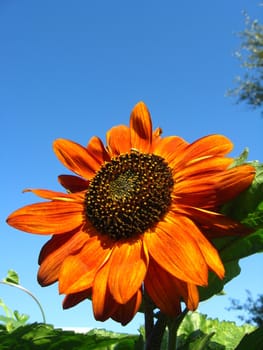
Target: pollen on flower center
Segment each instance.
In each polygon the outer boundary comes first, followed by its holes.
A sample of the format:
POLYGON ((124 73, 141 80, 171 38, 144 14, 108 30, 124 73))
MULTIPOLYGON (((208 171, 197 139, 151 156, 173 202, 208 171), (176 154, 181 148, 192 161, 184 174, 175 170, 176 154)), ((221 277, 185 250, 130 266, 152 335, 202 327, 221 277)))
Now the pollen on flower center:
POLYGON ((118 240, 122 238, 129 238, 143 232, 160 220, 163 215, 167 212, 171 201, 171 193, 173 185, 173 180, 171 170, 162 157, 152 154, 135 153, 124 154, 112 159, 110 162, 106 162, 97 173, 91 182, 85 198, 85 208, 87 217, 97 230, 103 234, 107 234, 113 239, 118 240))

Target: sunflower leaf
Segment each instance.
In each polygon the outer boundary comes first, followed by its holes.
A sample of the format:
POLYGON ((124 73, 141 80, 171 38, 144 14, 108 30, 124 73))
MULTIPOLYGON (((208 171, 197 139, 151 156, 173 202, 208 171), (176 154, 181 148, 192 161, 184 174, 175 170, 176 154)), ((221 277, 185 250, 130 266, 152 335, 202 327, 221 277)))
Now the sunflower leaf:
POLYGON ((260 327, 251 333, 244 336, 240 343, 238 345, 235 350, 240 350, 255 349, 262 350, 263 348, 263 327, 260 327))
POLYGON ((179 328, 178 335, 178 350, 214 349, 217 350, 227 350, 234 349, 238 345, 245 334, 253 332, 256 327, 249 325, 238 326, 233 322, 220 321, 217 319, 210 319, 205 315, 199 314, 198 312, 194 312, 187 315, 179 328))
POLYGON ((210 273, 209 276, 208 287, 200 287, 199 290, 200 296, 200 300, 205 300, 216 294, 220 293, 223 289, 225 284, 231 280, 235 277, 240 273, 239 260, 255 253, 263 251, 263 229, 260 229, 255 232, 247 236, 235 238, 231 237, 227 237, 214 240, 214 244, 218 250, 225 267, 225 278, 222 280, 217 277, 214 273, 210 273))
POLYGON ((18 285, 19 283, 19 277, 17 273, 13 270, 9 269, 11 270, 8 270, 7 276, 3 279, 4 282, 16 284, 18 285))
POLYGON ((104 330, 93 330, 85 334, 77 333, 73 331, 67 331, 60 329, 56 329, 51 325, 37 323, 33 323, 15 329, 11 334, 5 329, 0 329, 0 339, 1 349, 8 349, 21 350, 32 349, 69 350, 76 349, 83 350, 87 349, 92 350, 139 350, 143 350, 143 344, 140 336, 136 335, 123 334, 111 332, 104 330))

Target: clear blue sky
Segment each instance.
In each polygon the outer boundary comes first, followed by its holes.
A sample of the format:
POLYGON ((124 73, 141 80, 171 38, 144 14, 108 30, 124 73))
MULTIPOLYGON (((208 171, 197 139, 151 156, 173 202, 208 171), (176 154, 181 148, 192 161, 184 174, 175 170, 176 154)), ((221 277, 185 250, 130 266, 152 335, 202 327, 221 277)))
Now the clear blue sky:
MULTIPOLYGON (((48 238, 24 233, 7 226, 5 220, 9 213, 21 206, 38 200, 34 195, 20 193, 25 188, 44 188, 60 190, 56 175, 67 172, 52 153, 52 141, 63 136, 85 145, 93 135, 104 137, 107 130, 113 125, 128 123, 131 109, 140 100, 146 102, 152 114, 155 127, 161 126, 165 135, 179 135, 190 141, 210 133, 221 133, 231 138, 235 145, 233 155, 238 155, 247 145, 250 150, 250 158, 263 161, 262 146, 262 131, 263 121, 259 111, 252 111, 245 105, 236 105, 233 99, 225 96, 226 90, 234 85, 233 78, 242 71, 233 55, 240 43, 236 34, 244 29, 243 10, 262 21, 263 8, 258 6, 258 1, 247 0, 237 1, 159 1, 155 0, 141 1, 84 1, 53 0, 37 1, 0 0, 0 78, 1 162, 0 279, 10 267, 19 273, 22 284, 33 292, 40 300, 45 310, 48 322, 58 326, 82 326, 106 328, 118 331, 134 332, 144 321, 139 315, 125 329, 112 321, 101 323, 94 321, 90 302, 85 302, 70 310, 63 311, 61 306, 62 298, 57 292, 57 285, 41 289, 36 280, 38 253, 48 238)), ((229 297, 244 299, 246 287, 255 295, 262 292, 262 280, 258 278, 258 268, 263 262, 263 255, 256 255, 242 261, 242 274, 226 286, 227 295, 215 298, 201 305, 200 310, 213 317, 235 320, 235 314, 224 310, 229 304, 229 297)), ((30 315, 30 321, 42 321, 38 308, 31 299, 20 292, 0 285, 0 296, 11 307, 30 315)))

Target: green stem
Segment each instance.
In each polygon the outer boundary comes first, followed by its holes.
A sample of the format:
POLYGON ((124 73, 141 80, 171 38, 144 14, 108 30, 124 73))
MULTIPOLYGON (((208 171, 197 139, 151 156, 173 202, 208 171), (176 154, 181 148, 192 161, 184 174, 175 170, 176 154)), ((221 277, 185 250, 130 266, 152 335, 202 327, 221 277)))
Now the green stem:
POLYGON ((186 308, 184 311, 175 318, 169 320, 168 323, 168 350, 176 350, 177 336, 178 329, 181 323, 186 315, 188 311, 186 308))
POLYGON ((152 332, 154 325, 154 315, 153 313, 154 307, 153 303, 150 298, 146 292, 144 292, 144 311, 145 329, 145 336, 147 340, 150 336, 152 332))
POLYGON ((151 333, 147 339, 146 337, 146 344, 145 349, 148 350, 160 350, 163 337, 166 327, 167 323, 167 319, 166 315, 165 315, 160 312, 158 316, 158 318, 153 328, 151 333))
POLYGON ((46 320, 44 312, 42 307, 40 303, 36 297, 27 289, 18 284, 16 284, 11 282, 3 281, 4 280, 0 281, 1 284, 8 285, 19 289, 23 291, 33 298, 33 299, 37 304, 41 312, 43 320, 43 323, 46 323, 46 320))

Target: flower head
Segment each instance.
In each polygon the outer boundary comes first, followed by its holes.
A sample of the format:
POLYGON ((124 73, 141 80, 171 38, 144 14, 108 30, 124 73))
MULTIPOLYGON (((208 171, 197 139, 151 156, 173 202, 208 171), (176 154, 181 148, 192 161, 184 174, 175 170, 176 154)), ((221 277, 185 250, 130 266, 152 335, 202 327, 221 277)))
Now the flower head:
POLYGON ((180 311, 180 302, 182 298, 190 310, 196 309, 199 301, 197 286, 206 286, 208 282, 208 270, 213 271, 219 278, 224 278, 224 267, 217 251, 211 242, 211 238, 223 235, 232 235, 244 232, 244 227, 219 213, 220 206, 236 196, 250 185, 254 177, 255 169, 247 164, 229 169, 233 159, 225 156, 232 150, 232 143, 223 135, 210 135, 189 143, 177 136, 162 137, 160 127, 153 131, 150 114, 144 103, 140 101, 131 112, 130 127, 122 125, 111 128, 107 133, 106 148, 98 137, 93 137, 86 147, 65 139, 59 139, 54 142, 54 151, 61 162, 76 175, 62 175, 58 178, 66 193, 39 189, 29 190, 47 201, 26 206, 12 213, 7 220, 10 225, 26 232, 53 236, 44 246, 40 254, 38 280, 43 287, 58 281, 60 293, 65 294, 64 308, 70 307, 87 298, 91 298, 95 319, 103 321, 110 317, 124 324, 128 323, 139 309, 144 291, 148 294, 156 306, 167 315, 176 316, 180 311))

